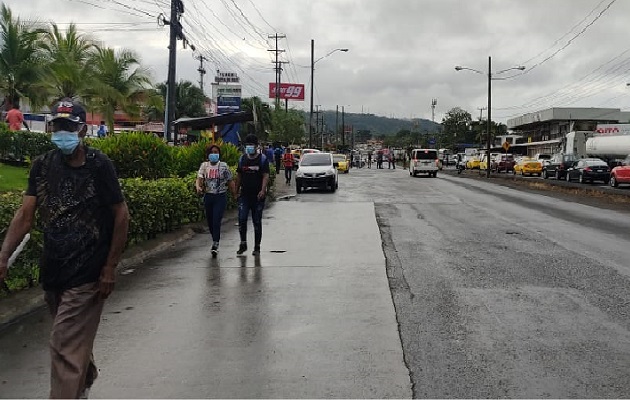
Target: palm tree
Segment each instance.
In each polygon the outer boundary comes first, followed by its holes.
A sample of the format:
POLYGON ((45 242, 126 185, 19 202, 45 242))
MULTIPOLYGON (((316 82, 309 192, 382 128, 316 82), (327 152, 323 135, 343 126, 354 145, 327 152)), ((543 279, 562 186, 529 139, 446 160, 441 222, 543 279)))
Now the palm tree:
POLYGON ((89 90, 93 85, 95 75, 91 60, 95 53, 97 48, 92 39, 88 36, 78 33, 76 25, 71 24, 65 34, 61 33, 57 25, 53 23, 50 30, 46 34, 41 47, 47 60, 46 73, 46 83, 49 87, 52 95, 56 98, 62 98, 66 97, 73 98, 79 97, 89 103, 89 90))
MULTIPOLYGON (((190 81, 181 81, 176 83, 176 87, 175 96, 176 100, 175 111, 175 119, 178 119, 182 117, 188 117, 193 118, 206 116, 206 113, 204 105, 206 97, 201 89, 190 81)), ((166 83, 161 83, 156 86, 157 91, 163 99, 166 99, 167 91, 166 83)))
POLYGON ((20 97, 29 97, 32 106, 44 105, 47 97, 42 85, 42 56, 39 46, 45 30, 34 23, 28 23, 14 17, 10 9, 3 3, 0 8, 0 88, 5 94, 5 107, 20 101, 20 97))
POLYGON ((156 92, 150 88, 150 78, 147 70, 141 67, 138 56, 132 51, 124 49, 116 51, 110 48, 98 48, 94 56, 90 61, 93 65, 95 79, 88 95, 98 99, 97 109, 102 113, 110 132, 114 132, 114 114, 116 110, 120 109, 132 117, 140 116, 143 103, 156 92))

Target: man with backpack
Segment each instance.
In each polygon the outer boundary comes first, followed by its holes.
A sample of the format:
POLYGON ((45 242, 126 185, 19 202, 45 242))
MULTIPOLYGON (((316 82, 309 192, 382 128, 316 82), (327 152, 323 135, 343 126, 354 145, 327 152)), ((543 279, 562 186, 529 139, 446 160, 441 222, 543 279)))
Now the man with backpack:
POLYGON ((237 254, 241 255, 247 251, 247 222, 251 211, 254 230, 254 249, 252 255, 256 256, 260 255, 260 246, 262 238, 262 218, 270 172, 269 161, 265 155, 257 152, 258 139, 255 135, 251 134, 245 138, 245 154, 240 157, 237 168, 237 174, 235 182, 238 202, 238 212, 240 243, 237 254))
POLYGON ((86 395, 98 374, 92 358, 92 350, 105 299, 112 293, 116 279, 116 269, 127 240, 129 213, 111 160, 100 151, 87 147, 82 141, 86 132, 86 113, 82 106, 69 99, 63 99, 52 108, 52 141, 57 148, 37 158, 33 163, 22 205, 13 218, 0 251, 0 282, 7 277, 8 259, 34 224, 36 211, 39 211, 39 222, 43 235, 43 247, 40 265, 40 280, 45 293, 45 298, 53 318, 50 340, 51 368, 51 398, 78 398, 86 395))

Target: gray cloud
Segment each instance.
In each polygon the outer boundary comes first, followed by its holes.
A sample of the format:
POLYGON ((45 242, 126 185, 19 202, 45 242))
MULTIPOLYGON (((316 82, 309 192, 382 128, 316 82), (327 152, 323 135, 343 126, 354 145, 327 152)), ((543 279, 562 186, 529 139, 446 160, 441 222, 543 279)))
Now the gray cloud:
MULTIPOLYGON (((487 72, 487 58, 492 55, 494 72, 523 63, 530 68, 561 47, 600 12, 609 1, 587 0, 316 0, 235 0, 255 28, 242 19, 231 0, 185 0, 184 21, 189 37, 210 59, 206 81, 210 80, 214 69, 233 70, 242 76, 245 94, 266 97, 267 83, 274 80, 270 52, 271 41, 263 40, 272 30, 253 7, 253 2, 267 22, 289 38, 279 46, 292 50, 282 56, 294 64, 285 66, 284 80, 296 80, 309 85, 310 40, 315 39, 316 58, 336 48, 349 47, 350 53, 336 53, 317 63, 315 75, 315 103, 329 109, 345 103, 353 113, 363 109, 380 115, 431 118, 430 103, 432 98, 438 98, 437 116, 458 105, 478 117, 477 108, 487 104, 487 76, 466 71, 456 72, 453 66, 461 65, 487 72), (597 9, 583 22, 588 13, 599 5, 597 9), (574 32, 560 39, 575 26, 574 32)), ((580 79, 627 50, 625 16, 630 10, 630 2, 617 1, 598 21, 564 50, 529 73, 513 79, 493 82, 493 115, 499 119, 550 106, 623 107, 630 104, 630 95, 625 86, 630 68, 630 51, 584 79, 580 79)), ((59 0, 52 8, 49 0, 14 0, 7 3, 21 18, 63 22, 75 21, 108 46, 134 49, 151 70, 156 83, 166 79, 168 30, 128 31, 129 28, 157 28, 154 18, 130 16, 125 8, 108 1, 98 2, 105 10, 74 0, 59 0), (83 25, 88 22, 138 22, 119 31, 99 31, 98 25, 83 25)), ((197 63, 188 49, 178 52, 178 78, 198 81, 197 63)), ((131 0, 125 3, 155 15, 168 9, 168 0, 145 1, 131 0)), ((294 105, 308 109, 308 101, 294 105)))

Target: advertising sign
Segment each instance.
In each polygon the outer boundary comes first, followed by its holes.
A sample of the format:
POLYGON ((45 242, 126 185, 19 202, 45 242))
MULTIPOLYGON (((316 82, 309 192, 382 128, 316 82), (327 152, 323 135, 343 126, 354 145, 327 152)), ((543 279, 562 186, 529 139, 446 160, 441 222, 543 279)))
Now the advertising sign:
POLYGON ((241 97, 233 97, 223 96, 217 98, 217 114, 221 115, 222 114, 240 111, 241 103, 241 97))
POLYGON ((630 135, 630 124, 598 124, 596 130, 597 134, 602 135, 618 136, 621 135, 630 135))
MULTIPOLYGON (((280 92, 279 99, 297 100, 304 101, 305 98, 304 93, 304 84, 282 83, 280 85, 280 92)), ((276 86, 275 82, 273 83, 269 83, 269 98, 276 98, 276 86)))

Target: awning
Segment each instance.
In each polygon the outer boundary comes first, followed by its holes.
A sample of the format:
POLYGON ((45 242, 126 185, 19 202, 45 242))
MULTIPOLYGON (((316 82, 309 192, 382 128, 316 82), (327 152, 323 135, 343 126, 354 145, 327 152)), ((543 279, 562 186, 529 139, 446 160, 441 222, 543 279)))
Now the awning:
POLYGON ((542 141, 526 143, 512 144, 511 147, 526 147, 538 145, 557 144, 561 143, 561 139, 553 139, 555 140, 542 141))
POLYGON ((183 126, 188 127, 194 130, 202 130, 209 129, 214 126, 219 126, 243 122, 253 121, 254 120, 252 112, 237 112, 235 113, 231 113, 210 117, 188 118, 181 118, 175 121, 174 122, 175 126, 183 126))

